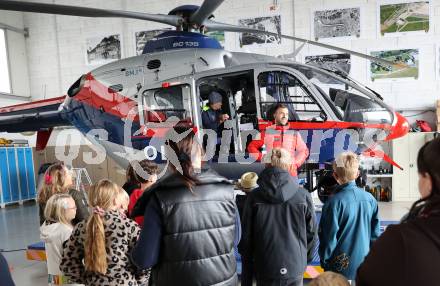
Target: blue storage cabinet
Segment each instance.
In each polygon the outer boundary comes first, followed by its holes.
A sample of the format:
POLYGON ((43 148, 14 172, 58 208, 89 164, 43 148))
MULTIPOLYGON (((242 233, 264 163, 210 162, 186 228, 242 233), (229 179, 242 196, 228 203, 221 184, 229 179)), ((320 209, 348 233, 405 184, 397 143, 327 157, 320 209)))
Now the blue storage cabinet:
POLYGON ((35 199, 36 195, 34 173, 34 168, 32 150, 30 147, 1 147, 0 152, 0 206, 3 207, 7 204, 27 200, 35 199))

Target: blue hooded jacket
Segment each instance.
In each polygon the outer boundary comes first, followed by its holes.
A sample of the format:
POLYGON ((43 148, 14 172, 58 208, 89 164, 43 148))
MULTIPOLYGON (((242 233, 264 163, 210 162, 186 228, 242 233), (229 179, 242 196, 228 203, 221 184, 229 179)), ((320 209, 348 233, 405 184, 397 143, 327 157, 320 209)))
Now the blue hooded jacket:
POLYGON ((356 186, 356 182, 352 181, 338 187, 335 194, 324 204, 318 232, 320 241, 319 252, 322 267, 327 271, 332 271, 343 274, 347 279, 354 279, 358 268, 368 253, 372 242, 377 239, 380 233, 380 224, 378 216, 378 205, 376 200, 371 194, 356 186))

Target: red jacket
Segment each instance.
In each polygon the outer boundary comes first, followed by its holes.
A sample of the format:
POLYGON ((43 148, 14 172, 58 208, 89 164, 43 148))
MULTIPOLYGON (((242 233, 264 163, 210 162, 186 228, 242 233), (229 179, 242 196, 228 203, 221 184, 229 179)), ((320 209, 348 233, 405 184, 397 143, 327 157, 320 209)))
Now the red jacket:
POLYGON ((261 138, 252 141, 248 147, 248 153, 255 158, 260 161, 262 160, 261 148, 265 145, 266 147, 266 152, 269 153, 273 148, 280 147, 285 149, 290 152, 293 160, 293 163, 289 173, 293 176, 297 176, 297 170, 306 160, 309 154, 307 146, 298 132, 294 130, 290 130, 288 126, 281 126, 273 125, 266 128, 261 134, 261 138))
MULTIPOLYGON (((130 216, 137 201, 142 195, 144 191, 141 189, 136 189, 131 193, 130 198, 130 200, 129 204, 128 209, 129 216, 130 216)), ((134 219, 138 225, 142 228, 143 227, 144 217, 142 216, 137 216, 139 217, 135 217, 134 219)))

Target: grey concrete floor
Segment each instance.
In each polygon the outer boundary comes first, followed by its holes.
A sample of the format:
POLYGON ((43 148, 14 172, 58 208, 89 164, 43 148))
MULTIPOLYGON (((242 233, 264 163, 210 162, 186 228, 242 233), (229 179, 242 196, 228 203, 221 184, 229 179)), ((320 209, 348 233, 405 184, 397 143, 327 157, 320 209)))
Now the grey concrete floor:
POLYGON ((43 262, 30 261, 26 259, 24 250, 28 245, 39 241, 39 225, 38 208, 35 202, 28 202, 23 205, 12 205, 0 210, 0 248, 7 252, 2 253, 7 260, 9 265, 12 269, 12 278, 17 286, 37 285, 35 286, 47 285, 47 273, 46 264, 43 262))
MULTIPOLYGON (((27 247, 27 245, 40 241, 39 236, 39 229, 38 206, 33 202, 28 202, 21 206, 17 205, 8 206, 4 209, 0 209, 0 248, 6 251, 17 250, 17 251, 3 253, 12 269, 12 276, 17 286, 24 286, 31 285, 40 286, 47 285, 47 272, 45 262, 38 262, 28 261, 25 256, 25 251, 21 250, 27 247)), ((394 202, 390 203, 379 203, 379 215, 382 220, 399 220, 408 210, 411 205, 411 202, 394 202)))

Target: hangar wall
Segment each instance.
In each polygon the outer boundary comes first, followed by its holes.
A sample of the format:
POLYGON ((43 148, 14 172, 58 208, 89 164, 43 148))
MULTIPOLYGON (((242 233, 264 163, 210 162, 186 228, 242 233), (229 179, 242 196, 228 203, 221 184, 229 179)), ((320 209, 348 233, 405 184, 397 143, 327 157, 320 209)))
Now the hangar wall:
MULTIPOLYGON (((361 32, 359 38, 331 39, 319 40, 327 43, 368 54, 372 51, 407 49, 419 49, 419 75, 417 79, 412 78, 379 80, 371 81, 369 71, 369 61, 356 57, 351 58, 352 63, 350 76, 380 93, 384 98, 385 102, 404 114, 412 125, 416 119, 427 120, 435 130, 436 117, 434 108, 435 100, 440 99, 440 0, 430 0, 430 28, 428 33, 411 32, 393 35, 391 34, 383 36, 380 34, 379 21, 379 5, 409 2, 416 1, 394 0, 368 1, 344 0, 295 0, 295 28, 296 36, 312 39, 314 38, 312 24, 314 11, 347 8, 360 8, 361 16, 361 32)), ((310 55, 329 54, 329 52, 312 46, 306 46, 297 57, 297 61, 304 61, 304 57, 310 55)))

